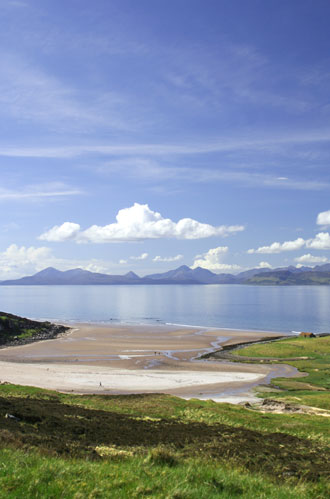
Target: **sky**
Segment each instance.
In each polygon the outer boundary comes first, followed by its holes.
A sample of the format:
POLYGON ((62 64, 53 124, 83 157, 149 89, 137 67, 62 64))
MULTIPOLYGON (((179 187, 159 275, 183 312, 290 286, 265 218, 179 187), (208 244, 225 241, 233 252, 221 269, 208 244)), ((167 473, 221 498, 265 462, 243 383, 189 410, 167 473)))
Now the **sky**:
POLYGON ((181 265, 205 267, 217 273, 235 273, 254 267, 313 266, 330 261, 330 3, 326 0, 82 0, 0 0, 0 280, 32 274, 49 266, 64 270, 78 267, 97 272, 124 274, 131 270, 140 275, 163 272, 181 265))

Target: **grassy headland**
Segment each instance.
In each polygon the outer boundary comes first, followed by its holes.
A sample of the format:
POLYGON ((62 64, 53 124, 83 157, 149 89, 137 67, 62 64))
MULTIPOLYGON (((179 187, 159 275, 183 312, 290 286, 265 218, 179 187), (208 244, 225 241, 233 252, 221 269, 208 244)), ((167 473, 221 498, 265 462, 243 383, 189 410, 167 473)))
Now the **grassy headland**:
POLYGON ((36 321, 14 315, 8 313, 0 312, 0 346, 14 346, 47 339, 52 339, 68 330, 69 328, 64 326, 51 323, 47 321, 44 322, 36 321))
POLYGON ((277 378, 272 380, 271 385, 274 388, 273 392, 268 390, 266 394, 268 397, 273 396, 292 403, 303 404, 330 410, 330 336, 310 338, 296 337, 273 342, 255 344, 241 349, 235 350, 235 355, 251 362, 272 362, 289 364, 295 367, 301 372, 307 374, 305 376, 292 379, 284 378, 277 378))

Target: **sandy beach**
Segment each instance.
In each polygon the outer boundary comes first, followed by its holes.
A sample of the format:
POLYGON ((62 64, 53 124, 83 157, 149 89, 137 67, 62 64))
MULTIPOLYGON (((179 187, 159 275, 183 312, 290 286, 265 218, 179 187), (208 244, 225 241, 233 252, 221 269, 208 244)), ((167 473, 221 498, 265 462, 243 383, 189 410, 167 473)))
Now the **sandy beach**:
POLYGON ((279 336, 279 333, 244 331, 168 326, 139 326, 76 324, 64 335, 56 339, 37 342, 22 346, 4 348, 0 350, 0 381, 70 392, 107 394, 157 392, 167 393, 187 398, 196 398, 235 403, 256 400, 250 389, 259 384, 268 383, 273 376, 294 376, 297 370, 289 366, 242 364, 222 361, 196 360, 200 355, 218 349, 223 345, 257 340, 266 337, 279 336))

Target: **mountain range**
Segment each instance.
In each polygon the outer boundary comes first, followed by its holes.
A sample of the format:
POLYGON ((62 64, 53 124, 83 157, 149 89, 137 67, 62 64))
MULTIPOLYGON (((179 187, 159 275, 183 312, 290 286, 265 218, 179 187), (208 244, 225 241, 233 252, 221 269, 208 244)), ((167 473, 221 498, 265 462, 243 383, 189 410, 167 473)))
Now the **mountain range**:
POLYGON ((297 268, 293 266, 271 270, 263 268, 247 270, 236 275, 223 273, 216 274, 206 269, 199 267, 192 269, 185 265, 164 273, 152 274, 140 277, 132 271, 122 275, 112 275, 92 272, 78 268, 64 271, 49 267, 33 275, 14 280, 8 280, 0 281, 0 285, 109 285, 170 284, 245 284, 268 285, 314 285, 319 284, 330 285, 330 263, 319 266, 297 268))

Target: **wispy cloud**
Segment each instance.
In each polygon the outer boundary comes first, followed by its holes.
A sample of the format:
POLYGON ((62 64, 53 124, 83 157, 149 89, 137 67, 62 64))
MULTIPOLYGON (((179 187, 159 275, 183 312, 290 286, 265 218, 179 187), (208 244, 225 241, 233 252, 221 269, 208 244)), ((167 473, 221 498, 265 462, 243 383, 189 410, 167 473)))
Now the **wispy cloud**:
POLYGON ((45 199, 53 199, 61 197, 68 197, 75 196, 83 194, 82 190, 78 188, 74 188, 61 183, 45 183, 47 184, 28 185, 21 189, 14 190, 12 189, 0 188, 0 201, 17 201, 22 200, 31 201, 35 201, 45 199))
POLYGON ((132 129, 132 121, 129 125, 128 116, 123 117, 123 108, 126 104, 126 100, 117 93, 108 91, 95 95, 78 87, 76 88, 63 83, 59 78, 46 73, 44 69, 36 67, 16 56, 2 53, 0 59, 0 69, 1 73, 0 94, 1 116, 6 117, 11 117, 22 122, 40 124, 58 132, 89 132, 96 127, 123 129, 132 129))
POLYGON ((226 182, 238 184, 247 187, 267 187, 283 189, 302 190, 324 190, 330 188, 330 182, 313 179, 304 179, 286 176, 279 176, 275 168, 273 173, 257 172, 253 171, 253 162, 249 167, 245 167, 245 170, 229 166, 219 168, 216 164, 213 168, 199 167, 172 166, 174 160, 165 161, 163 165, 153 158, 138 158, 123 158, 112 161, 95 168, 99 173, 120 175, 126 178, 138 179, 150 184, 151 183, 165 180, 177 182, 179 180, 189 183, 203 183, 226 182))
POLYGON ((258 137, 250 134, 246 136, 242 135, 213 137, 203 141, 196 140, 179 143, 134 143, 130 142, 111 144, 82 143, 77 145, 70 145, 39 147, 27 146, 22 143, 18 146, 0 145, 0 156, 14 157, 71 158, 91 154, 116 157, 144 156, 149 157, 154 156, 193 155, 231 151, 273 151, 274 146, 281 145, 292 145, 330 143, 330 129, 324 128, 320 129, 312 129, 284 134, 274 132, 269 136, 258 133, 258 137))

